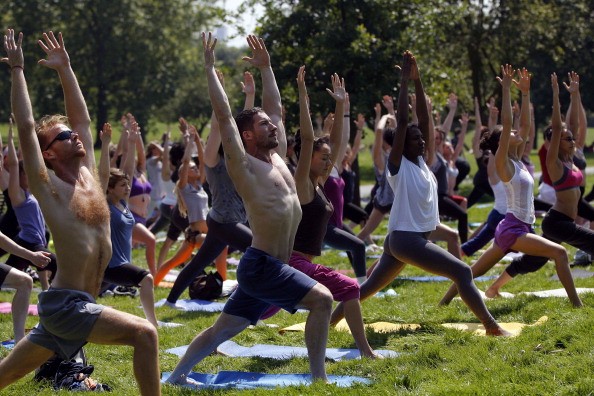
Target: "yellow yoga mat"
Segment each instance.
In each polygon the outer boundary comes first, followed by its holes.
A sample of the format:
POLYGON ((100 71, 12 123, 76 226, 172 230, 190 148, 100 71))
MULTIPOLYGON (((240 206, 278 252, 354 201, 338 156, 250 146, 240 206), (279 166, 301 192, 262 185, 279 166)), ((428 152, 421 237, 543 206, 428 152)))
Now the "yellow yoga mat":
MULTIPOLYGON (((374 322, 376 323, 366 324, 365 327, 379 333, 387 333, 405 330, 413 331, 417 330, 422 326, 418 324, 390 323, 388 322, 374 322)), ((485 336, 485 330, 482 324, 478 323, 443 323, 442 326, 448 328, 466 331, 470 331, 477 335, 485 336)), ((548 320, 548 316, 543 316, 534 323, 532 325, 518 322, 502 323, 498 323, 501 327, 516 336, 520 333, 523 328, 527 326, 534 326, 542 324, 548 320)), ((279 330, 280 334, 290 331, 299 331, 303 332, 305 329, 305 321, 279 330)), ((336 330, 343 331, 350 331, 346 322, 343 318, 335 327, 336 330)))

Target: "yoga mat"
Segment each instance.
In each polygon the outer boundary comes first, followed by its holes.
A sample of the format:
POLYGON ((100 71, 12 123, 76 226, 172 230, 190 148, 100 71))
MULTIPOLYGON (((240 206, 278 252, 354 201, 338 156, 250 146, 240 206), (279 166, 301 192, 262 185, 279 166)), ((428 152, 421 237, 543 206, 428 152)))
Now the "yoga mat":
MULTIPOLYGON (((500 292, 500 297, 495 298, 513 298, 519 295, 530 295, 543 298, 550 297, 567 297, 567 293, 563 287, 558 289, 547 290, 539 291, 531 291, 523 292, 516 294, 511 293, 507 292, 500 292)), ((576 288, 577 294, 594 293, 594 288, 576 288)), ((479 290, 479 292, 483 300, 492 300, 493 298, 487 297, 483 291, 479 290)), ((459 296, 454 299, 461 300, 459 296)))
MULTIPOLYGON (((246 347, 229 340, 221 344, 217 349, 217 353, 230 357, 257 357, 284 360, 296 357, 308 358, 308 355, 306 347, 283 346, 266 344, 258 344, 250 347, 246 347)), ((326 348, 326 358, 333 361, 348 360, 356 359, 360 358, 359 350, 355 349, 337 348, 326 348)), ((166 350, 165 352, 171 353, 181 357, 187 351, 187 345, 166 350)), ((387 358, 399 356, 399 353, 388 350, 375 350, 375 352, 387 358)))
MULTIPOLYGON (((8 314, 12 312, 12 304, 8 302, 3 302, 1 303, 0 304, 0 313, 8 314)), ((38 314, 37 305, 31 304, 28 308, 28 315, 38 316, 38 314)))
MULTIPOLYGON (((191 372, 188 377, 203 384, 199 386, 185 385, 184 386, 195 390, 204 389, 228 388, 241 389, 270 388, 305 385, 310 385, 312 382, 310 374, 271 374, 231 371, 221 371, 217 374, 204 374, 191 372)), ((328 382, 340 387, 349 387, 356 384, 371 384, 370 380, 365 378, 353 376, 348 376, 328 375, 328 382)), ((166 381, 170 374, 169 372, 163 372, 161 382, 166 381)))
MULTIPOLYGON (((222 312, 223 308, 225 304, 220 302, 207 301, 203 300, 178 300, 176 304, 181 308, 179 309, 184 311, 215 312, 222 312)), ((166 299, 162 299, 155 303, 155 307, 159 307, 164 306, 166 299)))
MULTIPOLYGON (((396 280, 404 280, 420 282, 442 282, 447 281, 452 282, 449 278, 441 276, 408 276, 404 277, 397 277, 396 280)), ((485 281, 492 280, 498 277, 494 275, 492 276, 481 276, 473 279, 475 281, 485 281)))
MULTIPOLYGON (((422 326, 419 324, 407 324, 383 322, 374 322, 376 323, 366 324, 365 327, 379 333, 385 333, 396 332, 404 330, 413 331, 417 330, 422 326)), ((479 323, 442 323, 443 327, 466 331, 470 331, 477 335, 486 335, 483 325, 479 323)), ((539 325, 548 320, 548 317, 544 316, 537 320, 534 324, 530 325, 516 322, 502 323, 498 323, 502 328, 512 333, 514 336, 518 335, 523 327, 539 325)), ((279 331, 281 334, 287 331, 305 331, 305 323, 300 323, 295 325, 284 328, 279 331)), ((336 326, 336 329, 340 331, 350 331, 346 322, 343 318, 336 326)))
POLYGON ((15 344, 14 340, 8 340, 6 341, 2 341, 0 344, 1 347, 6 349, 10 350, 14 348, 15 344))
MULTIPOLYGON (((594 277, 594 272, 593 272, 578 268, 573 268, 572 270, 571 268, 571 273, 574 279, 583 279, 587 278, 594 277)), ((557 274, 555 274, 549 279, 554 280, 559 280, 559 278, 557 274)))
POLYGON ((169 322, 157 321, 158 326, 161 328, 161 327, 166 328, 171 328, 180 327, 184 325, 179 323, 169 322))

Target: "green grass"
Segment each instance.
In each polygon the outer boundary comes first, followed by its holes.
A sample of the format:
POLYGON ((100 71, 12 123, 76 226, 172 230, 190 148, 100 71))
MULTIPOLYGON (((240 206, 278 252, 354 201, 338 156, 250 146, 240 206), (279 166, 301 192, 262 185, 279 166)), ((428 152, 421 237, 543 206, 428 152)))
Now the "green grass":
MULTIPOLYGON (((399 295, 383 299, 372 298, 362 303, 365 322, 382 321, 423 324, 420 331, 403 331, 391 334, 367 333, 372 347, 395 350, 402 353, 401 357, 379 361, 350 361, 326 364, 328 374, 362 376, 373 380, 373 385, 341 389, 329 385, 315 384, 310 387, 282 388, 274 393, 297 395, 306 393, 340 395, 363 394, 499 394, 503 395, 542 394, 587 394, 594 390, 593 346, 591 340, 591 330, 594 326, 594 295, 583 296, 585 309, 573 309, 566 298, 542 299, 524 296, 509 300, 493 300, 486 304, 498 321, 532 323, 545 314, 550 318, 544 325, 525 329, 519 337, 511 339, 497 339, 480 337, 438 326, 441 322, 477 322, 476 318, 462 302, 454 301, 449 307, 438 307, 437 303, 449 285, 445 283, 416 283, 397 279, 390 285, 399 295)), ((87 345, 88 361, 96 367, 93 377, 112 386, 114 395, 138 394, 132 372, 132 349, 128 347, 87 345)), ((163 307, 156 310, 159 320, 183 323, 184 327, 159 329, 160 345, 160 367, 162 371, 172 371, 179 358, 163 352, 168 348, 188 344, 196 334, 213 323, 218 314, 180 312, 163 307)), ((233 358, 211 355, 198 365, 195 371, 213 373, 223 370, 232 370, 277 373, 308 373, 307 359, 280 361, 265 359, 233 358)), ((303 346, 303 333, 278 334, 276 329, 259 327, 242 332, 234 340, 243 345, 262 343, 303 346)), ((548 279, 556 272, 550 262, 541 271, 514 279, 505 289, 512 293, 561 287, 560 282, 548 279)), ((0 394, 21 395, 48 394, 51 390, 32 381, 31 374, 0 394)), ((107 297, 98 302, 142 317, 139 300, 126 297, 107 297)), ((328 347, 355 348, 351 335, 331 330, 328 347)), ((329 250, 319 259, 320 263, 336 268, 349 269, 348 260, 329 250)), ((300 313, 293 315, 282 312, 267 321, 282 327, 304 321, 306 316, 300 313)), ((11 315, 0 315, 0 333, 5 340, 12 336, 11 315)), ((227 390, 206 392, 210 394, 272 394, 266 390, 246 391, 227 390)), ((478 222, 487 215, 489 207, 470 209, 471 222, 478 222)), ((163 386, 163 393, 169 395, 191 394, 191 392, 170 386, 163 386)), ((576 287, 594 287, 594 279, 575 279, 576 287)), ((145 265, 143 250, 134 249, 134 263, 145 265)), ((403 275, 421 275, 422 271, 408 265, 403 275)), ((167 297, 168 289, 156 288, 156 300, 167 297)), ((12 293, 0 291, 0 301, 11 301, 12 293)), ((497 266, 487 274, 499 274, 505 267, 497 266)), ((38 318, 28 317, 27 327, 32 327, 38 318)), ((385 221, 375 234, 380 235, 386 232, 385 221)), ((479 288, 486 288, 487 282, 477 282, 479 288)), ((6 355, 6 350, 0 350, 0 357, 6 355)), ((31 301, 37 301, 35 292, 31 301)))
MULTIPOLYGON (((342 389, 329 385, 315 384, 310 387, 294 387, 275 390, 274 394, 298 395, 302 394, 347 395, 371 394, 384 395, 473 395, 478 394, 513 395, 555 394, 564 395, 591 394, 594 390, 594 348, 591 334, 594 327, 594 295, 583 296, 584 309, 573 309, 566 298, 542 299, 524 296, 509 300, 487 301, 488 308, 498 321, 532 323, 545 314, 550 318, 544 325, 525 329, 520 336, 510 339, 500 339, 481 337, 439 326, 443 322, 477 322, 476 318, 462 302, 456 301, 446 307, 438 307, 437 303, 450 284, 446 283, 416 283, 397 279, 389 286, 397 291, 397 297, 371 298, 363 303, 363 316, 367 323, 382 321, 422 324, 421 330, 385 334, 367 333, 373 348, 391 349, 402 353, 400 357, 381 361, 364 360, 326 363, 328 374, 362 376, 373 380, 373 385, 342 389)), ((138 393, 132 372, 132 349, 128 347, 88 345, 86 349, 90 364, 95 366, 94 378, 112 386, 114 395, 133 395, 138 393)), ((188 344, 195 335, 212 324, 218 314, 202 313, 183 313, 165 307, 156 309, 159 320, 183 323, 184 327, 159 329, 160 371, 171 371, 179 359, 175 356, 165 353, 165 349, 188 344)), ((213 373, 223 370, 232 370, 277 373, 307 373, 309 368, 306 358, 277 361, 268 359, 230 358, 212 355, 195 367, 195 371, 213 373)), ((234 340, 243 345, 262 343, 303 346, 303 333, 278 334, 274 328, 258 327, 241 332, 234 340)), ((562 287, 559 282, 550 280, 555 271, 551 262, 538 272, 517 277, 504 290, 514 293, 562 287)), ((45 395, 53 392, 48 386, 34 383, 30 374, 0 393, 8 395, 45 395)), ((140 316, 139 300, 126 297, 99 298, 100 303, 140 316)), ((355 348, 351 335, 331 330, 328 347, 355 348)), ((336 268, 349 269, 348 261, 333 251, 327 251, 317 262, 336 268)), ((267 321, 283 327, 304 321, 306 316, 300 313, 293 315, 282 312, 267 321)), ((0 315, 0 340, 12 338, 12 320, 10 315, 0 315)), ((200 391, 204 394, 246 395, 273 394, 267 390, 242 391, 240 390, 200 391)), ((485 219, 490 208, 476 205, 468 211, 470 224, 485 219)), ((187 395, 196 393, 170 386, 162 386, 165 395, 187 395)), ((134 264, 145 266, 143 250, 134 249, 134 264)), ((577 287, 594 287, 594 278, 574 280, 577 287)), ((367 150, 362 150, 361 162, 369 175, 370 158, 365 158, 367 150)), ((425 273, 409 265, 402 275, 420 275, 425 273)), ((156 300, 165 298, 169 289, 155 288, 156 300)), ((11 301, 12 293, 0 291, 0 301, 11 301)), ((486 275, 499 274, 505 267, 499 264, 486 275)), ((387 226, 385 220, 375 234, 384 236, 387 226)), ((28 317, 27 328, 35 325, 37 318, 28 317)), ((484 290, 489 283, 477 281, 477 286, 484 290)), ((594 176, 589 175, 588 186, 594 184, 594 176)), ((468 180, 462 190, 472 188, 468 180)), ((567 248, 571 258, 576 249, 567 248)), ((0 350, 0 358, 7 354, 7 350, 0 350)), ((36 302, 38 296, 34 293, 31 301, 36 302)))

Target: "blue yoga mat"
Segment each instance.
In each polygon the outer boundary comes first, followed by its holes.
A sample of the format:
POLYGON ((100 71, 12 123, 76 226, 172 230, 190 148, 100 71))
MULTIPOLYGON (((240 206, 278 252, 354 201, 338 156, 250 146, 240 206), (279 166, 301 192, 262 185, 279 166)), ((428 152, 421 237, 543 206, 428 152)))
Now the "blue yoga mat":
MULTIPOLYGON (((261 357, 281 360, 288 359, 295 357, 308 357, 307 349, 304 347, 286 346, 282 346, 266 344, 257 344, 251 347, 246 347, 238 344, 232 341, 226 341, 217 348, 218 353, 226 356, 235 357, 261 357)), ((336 348, 326 348, 326 358, 335 361, 356 359, 360 358, 360 353, 358 349, 336 348)), ((385 357, 396 357, 400 355, 397 352, 386 350, 375 350, 375 352, 385 357)))
MULTIPOLYGON (((222 312, 225 304, 221 302, 210 301, 202 300, 183 300, 179 299, 176 304, 181 307, 185 311, 213 312, 222 312)), ((162 299, 155 303, 155 307, 160 307, 164 305, 166 299, 162 299)))
MULTIPOLYGON (((268 374, 247 372, 229 371, 222 371, 217 374, 190 373, 188 377, 203 384, 197 388, 190 385, 184 387, 195 389, 231 388, 240 389, 269 388, 305 385, 310 385, 312 382, 310 374, 268 374)), ((349 387, 356 384, 371 384, 370 380, 365 378, 353 376, 346 376, 328 375, 328 381, 333 384, 340 387, 349 387)), ((162 382, 166 381, 170 374, 168 371, 162 374, 162 382)))
MULTIPOLYGON (((396 280, 404 280, 420 282, 440 282, 451 281, 449 278, 441 276, 409 276, 407 277, 397 277, 396 280)), ((480 276, 474 279, 474 281, 486 281, 495 279, 498 276, 480 276)))
POLYGON ((15 344, 14 340, 6 340, 8 341, 3 341, 0 343, 1 347, 6 348, 4 349, 9 349, 9 350, 14 348, 15 344))
MULTIPOLYGON (((232 341, 225 341, 217 348, 217 352, 222 355, 230 357, 257 357, 284 360, 296 357, 308 357, 307 351, 306 347, 282 346, 266 344, 258 344, 251 347, 246 347, 238 344, 232 341)), ((326 348, 326 358, 335 361, 356 359, 360 358, 360 353, 358 349, 334 348, 326 348)), ((187 351, 187 346, 176 347, 165 351, 181 357, 187 351)), ((375 352, 385 357, 398 357, 399 353, 388 350, 376 350, 375 352)))

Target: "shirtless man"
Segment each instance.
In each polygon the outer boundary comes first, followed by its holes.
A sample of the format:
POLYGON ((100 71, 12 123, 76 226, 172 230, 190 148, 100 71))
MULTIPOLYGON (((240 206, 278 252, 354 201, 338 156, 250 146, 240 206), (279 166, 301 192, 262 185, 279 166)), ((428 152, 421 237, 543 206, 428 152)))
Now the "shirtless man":
POLYGON ((11 102, 17 125, 25 169, 32 192, 38 199, 47 223, 53 235, 58 264, 58 269, 51 288, 39 295, 39 310, 40 322, 12 351, 0 364, 0 390, 33 370, 55 354, 67 360, 88 342, 113 345, 130 345, 134 347, 133 364, 136 379, 142 395, 160 395, 157 331, 147 320, 96 304, 95 299, 100 287, 104 271, 111 256, 109 212, 104 193, 98 184, 88 110, 65 49, 61 33, 57 37, 50 31, 39 44, 48 56, 40 64, 56 71, 61 79, 67 116, 45 116, 36 127, 23 70, 22 32, 15 41, 14 31, 9 29, 3 43, 9 57, 1 59, 10 66, 12 79, 11 102))
POLYGON ((218 121, 228 171, 238 193, 243 199, 253 236, 252 244, 241 259, 237 272, 238 288, 226 304, 223 312, 212 326, 202 332, 195 338, 167 381, 176 384, 194 383, 186 376, 196 364, 215 350, 218 345, 240 333, 250 324, 254 324, 271 303, 293 313, 296 309, 303 308, 310 310, 305 329, 305 341, 308 350, 312 379, 327 381, 324 363, 332 296, 327 288, 286 264, 292 252, 295 234, 301 218, 301 210, 294 180, 284 161, 286 150, 286 138, 282 121, 282 109, 280 95, 270 63, 270 58, 262 39, 249 35, 247 40, 254 56, 243 59, 260 69, 263 85, 263 109, 257 108, 245 110, 234 119, 224 90, 218 79, 214 68, 216 39, 202 33, 205 66, 212 106, 218 121))

